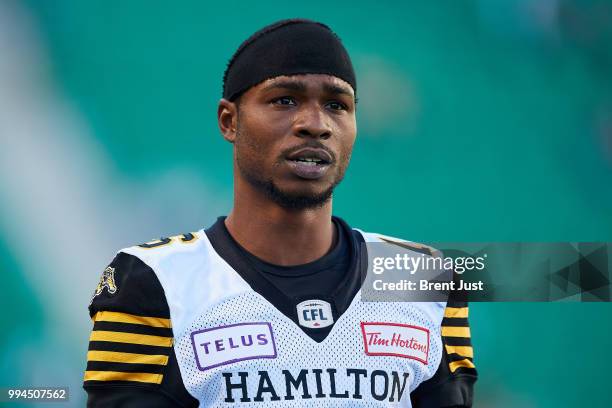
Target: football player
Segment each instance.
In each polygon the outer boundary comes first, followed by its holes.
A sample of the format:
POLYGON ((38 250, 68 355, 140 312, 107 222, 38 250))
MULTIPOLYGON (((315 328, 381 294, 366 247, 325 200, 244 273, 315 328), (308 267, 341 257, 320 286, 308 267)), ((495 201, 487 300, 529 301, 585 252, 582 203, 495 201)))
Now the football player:
POLYGON ((380 235, 351 228, 342 218, 332 216, 332 192, 345 175, 356 135, 356 79, 350 57, 338 37, 325 24, 294 18, 264 27, 242 43, 229 62, 223 80, 223 97, 218 104, 218 123, 222 136, 232 145, 234 161, 234 206, 227 217, 220 217, 210 228, 158 240, 121 250, 105 270, 88 309, 93 320, 84 383, 90 407, 150 407, 289 406, 338 406, 471 407, 475 373, 466 304, 439 302, 365 302, 360 288, 368 260, 365 242, 383 242, 380 235))

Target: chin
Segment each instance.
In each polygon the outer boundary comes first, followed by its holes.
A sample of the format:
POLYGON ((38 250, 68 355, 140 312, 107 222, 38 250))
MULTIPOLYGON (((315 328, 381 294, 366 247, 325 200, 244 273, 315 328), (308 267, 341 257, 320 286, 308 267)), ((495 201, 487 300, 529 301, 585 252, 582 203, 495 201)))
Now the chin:
POLYGON ((294 209, 298 210, 320 208, 331 199, 334 185, 326 182, 325 186, 311 186, 315 188, 288 188, 284 188, 281 186, 275 186, 268 190, 269 197, 283 208, 294 209))
POLYGON ((329 189, 334 187, 334 184, 327 181, 324 182, 319 180, 300 180, 300 181, 288 184, 289 185, 277 185, 279 191, 286 195, 305 198, 318 196, 326 193, 329 189))

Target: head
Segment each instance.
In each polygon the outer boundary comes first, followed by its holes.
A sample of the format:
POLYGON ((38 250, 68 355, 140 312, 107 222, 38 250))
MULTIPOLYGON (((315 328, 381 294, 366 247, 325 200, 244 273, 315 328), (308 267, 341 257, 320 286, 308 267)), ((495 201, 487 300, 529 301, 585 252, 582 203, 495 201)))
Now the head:
POLYGON ((286 209, 300 210, 319 207, 330 201, 334 189, 341 181, 348 166, 356 134, 356 83, 349 57, 339 40, 326 26, 307 20, 284 20, 260 30, 243 43, 228 65, 224 80, 224 96, 219 103, 218 114, 219 127, 225 139, 233 144, 236 186, 256 191, 286 209))

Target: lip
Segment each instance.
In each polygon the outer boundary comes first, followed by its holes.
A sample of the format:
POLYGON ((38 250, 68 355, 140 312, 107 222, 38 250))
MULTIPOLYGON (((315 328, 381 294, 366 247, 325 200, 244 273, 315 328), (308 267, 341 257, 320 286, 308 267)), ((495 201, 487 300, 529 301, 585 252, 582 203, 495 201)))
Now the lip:
POLYGON ((285 160, 289 168, 294 175, 300 178, 310 180, 315 180, 321 178, 326 174, 334 160, 331 154, 322 148, 305 147, 294 152, 286 156, 285 160), (299 159, 315 159, 319 162, 301 160, 299 159))
POLYGON ((299 158, 316 158, 326 163, 323 164, 327 165, 332 164, 333 160, 332 156, 324 149, 318 148, 307 147, 292 153, 285 158, 288 160, 295 160, 299 158))
POLYGON ((309 164, 305 162, 296 161, 287 159, 286 162, 293 174, 301 178, 311 180, 315 180, 323 177, 331 167, 329 163, 325 164, 309 164))

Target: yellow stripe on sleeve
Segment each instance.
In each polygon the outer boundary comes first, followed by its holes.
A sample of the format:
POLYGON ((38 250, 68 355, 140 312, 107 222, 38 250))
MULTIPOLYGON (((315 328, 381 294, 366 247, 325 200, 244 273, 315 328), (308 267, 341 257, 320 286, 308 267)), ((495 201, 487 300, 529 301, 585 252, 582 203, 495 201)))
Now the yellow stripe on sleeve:
POLYGON ((167 365, 169 356, 163 355, 149 355, 132 353, 92 350, 88 352, 87 357, 88 361, 118 362, 121 363, 144 364, 167 365))
POLYGON ((93 320, 96 321, 103 321, 135 324, 144 325, 152 327, 171 328, 171 323, 170 319, 155 317, 140 316, 126 313, 107 311, 99 311, 94 315, 93 320))
POLYGON ((468 307, 457 308, 451 307, 446 307, 444 317, 451 318, 466 318, 468 317, 469 309, 468 307))
POLYGON ((138 373, 109 371, 85 371, 84 381, 130 381, 139 382, 160 384, 163 378, 163 374, 138 373))
POLYGON ((103 331, 94 330, 91 334, 90 341, 102 341, 111 342, 126 343, 146 345, 168 347, 172 346, 172 337, 166 337, 150 335, 130 333, 123 332, 103 331))
POLYGON ((448 354, 454 354, 452 353, 458 354, 464 357, 468 357, 473 358, 473 348, 470 346, 457 346, 445 345, 446 350, 448 354))
POLYGON ((441 328, 441 332, 442 336, 451 337, 465 337, 469 338, 470 336, 470 329, 471 328, 467 327, 442 326, 441 328))
POLYGON ((469 368, 475 368, 475 366, 473 362, 467 359, 462 359, 464 360, 454 361, 449 363, 449 367, 451 372, 455 372, 458 368, 462 367, 469 368))

